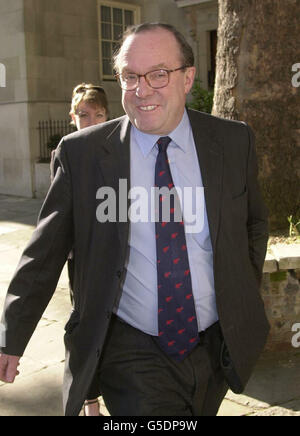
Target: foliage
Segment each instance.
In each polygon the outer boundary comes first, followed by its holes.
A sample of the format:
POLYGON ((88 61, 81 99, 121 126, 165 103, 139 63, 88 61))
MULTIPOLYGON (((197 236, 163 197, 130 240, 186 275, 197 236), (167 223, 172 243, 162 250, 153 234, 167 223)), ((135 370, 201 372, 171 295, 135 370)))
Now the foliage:
POLYGON ((295 223, 293 220, 293 216, 291 215, 287 218, 290 225, 289 228, 289 236, 299 236, 300 232, 300 220, 295 220, 295 223))
POLYGON ((208 113, 211 113, 213 105, 213 99, 214 93, 213 91, 209 91, 201 87, 201 80, 197 77, 194 82, 193 89, 192 87, 191 93, 193 97, 192 101, 187 104, 189 108, 208 113))
MULTIPOLYGON (((288 235, 287 218, 292 216, 295 221, 300 218, 299 187, 299 179, 295 171, 291 171, 287 173, 287 159, 283 157, 279 150, 276 157, 277 161, 280 160, 277 164, 277 168, 273 168, 271 174, 261 173, 259 180, 263 196, 269 212, 269 218, 270 230, 272 234, 279 233, 288 235), (284 175, 288 173, 288 181, 284 175)), ((263 150, 265 156, 268 152, 271 156, 271 153, 269 150, 263 150)))

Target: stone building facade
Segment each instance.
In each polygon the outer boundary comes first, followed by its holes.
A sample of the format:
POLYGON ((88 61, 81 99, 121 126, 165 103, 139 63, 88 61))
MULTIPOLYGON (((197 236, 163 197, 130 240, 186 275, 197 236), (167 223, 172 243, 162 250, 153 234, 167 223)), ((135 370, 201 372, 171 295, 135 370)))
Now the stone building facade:
POLYGON ((263 278, 261 287, 261 291, 268 319, 271 327, 266 349, 270 351, 284 351, 289 352, 300 349, 300 244, 295 243, 291 244, 278 243, 269 246, 265 261, 263 278))
POLYGON ((0 0, 0 175, 0 193, 5 194, 32 197, 43 197, 49 186, 49 174, 48 165, 39 163, 41 155, 41 136, 38 129, 39 121, 68 120, 71 94, 73 87, 81 82, 101 84, 107 92, 112 118, 124 114, 120 102, 121 91, 109 71, 109 58, 117 36, 122 30, 122 23, 137 23, 147 21, 163 21, 174 25, 185 34, 195 50, 198 73, 203 83, 203 87, 208 87, 208 62, 210 53, 208 29, 217 30, 217 1, 204 1, 192 2, 169 0, 76 0, 0 0), (197 22, 200 26, 198 34, 193 27, 195 17, 190 16, 190 3, 199 3, 200 10, 197 14, 197 22), (211 24, 205 24, 208 18, 211 24))

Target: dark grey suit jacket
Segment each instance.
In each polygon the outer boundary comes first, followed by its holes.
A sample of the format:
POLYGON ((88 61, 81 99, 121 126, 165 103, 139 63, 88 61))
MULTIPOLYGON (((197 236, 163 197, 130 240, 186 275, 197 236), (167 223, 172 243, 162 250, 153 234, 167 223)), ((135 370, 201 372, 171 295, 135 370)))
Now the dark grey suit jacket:
MULTIPOLYGON (((7 327, 6 346, 2 351, 7 354, 22 355, 35 328, 55 290, 62 269, 71 249, 75 251, 74 308, 66 327, 65 341, 66 351, 66 363, 64 383, 64 403, 66 415, 78 415, 96 369, 106 335, 113 308, 121 293, 121 284, 124 278, 128 244, 129 222, 109 222, 100 224, 96 218, 96 209, 100 202, 96 197, 97 190, 103 186, 112 186, 118 193, 119 179, 127 179, 130 188, 130 121, 125 117, 76 132, 63 138, 56 152, 55 163, 55 177, 41 210, 37 227, 25 251, 9 288, 4 311, 4 321, 7 327)), ((214 255, 214 273, 217 307, 221 326, 227 348, 223 349, 224 370, 232 389, 237 392, 242 391, 264 346, 269 329, 259 289, 268 236, 266 211, 257 185, 257 167, 252 132, 246 124, 217 118, 194 111, 188 111, 196 145, 205 191, 206 205, 214 255)))

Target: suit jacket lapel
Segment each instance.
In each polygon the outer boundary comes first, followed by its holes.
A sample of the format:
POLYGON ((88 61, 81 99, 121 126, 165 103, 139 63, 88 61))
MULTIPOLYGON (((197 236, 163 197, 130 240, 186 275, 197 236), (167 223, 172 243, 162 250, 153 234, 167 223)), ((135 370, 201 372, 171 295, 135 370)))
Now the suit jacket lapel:
MULTIPOLYGON (((207 116, 198 112, 189 110, 188 113, 191 124, 198 156, 204 189, 207 214, 211 238, 214 251, 215 251, 219 222, 222 191, 223 165, 223 147, 216 137, 213 127, 208 121, 207 116)), ((111 133, 107 136, 105 145, 99 158, 99 162, 104 181, 104 186, 111 186, 115 191, 117 195, 117 221, 118 231, 122 249, 126 250, 128 240, 129 228, 128 211, 130 204, 128 198, 128 193, 130 189, 130 131, 131 125, 127 116, 125 116, 111 133), (124 220, 119 221, 119 179, 123 179, 127 181, 127 194, 126 198, 127 204, 126 216, 122 213, 124 220)))
POLYGON ((215 252, 219 223, 222 189, 223 167, 223 149, 222 144, 219 143, 212 128, 211 122, 209 123, 206 115, 192 111, 188 111, 198 156, 204 189, 206 206, 210 232, 213 249, 215 252))
POLYGON ((127 247, 129 230, 128 211, 129 205, 128 194, 130 187, 130 131, 131 125, 127 116, 121 118, 120 122, 116 127, 105 139, 105 144, 101 151, 98 162, 99 162, 101 172, 104 179, 104 186, 112 187, 116 195, 116 200, 117 204, 116 217, 119 237, 123 253, 125 253, 127 247), (120 180, 122 179, 122 185, 120 185, 120 180), (120 186, 122 186, 121 191, 120 186))

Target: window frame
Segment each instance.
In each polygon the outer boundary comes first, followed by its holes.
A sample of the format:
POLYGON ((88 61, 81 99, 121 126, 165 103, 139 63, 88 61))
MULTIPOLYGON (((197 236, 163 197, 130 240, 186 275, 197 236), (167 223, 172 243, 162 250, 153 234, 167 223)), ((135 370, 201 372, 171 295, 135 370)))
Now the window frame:
POLYGON ((111 33, 112 40, 109 40, 102 38, 102 30, 101 23, 102 25, 101 16, 101 7, 103 6, 111 8, 111 14, 114 8, 121 9, 124 15, 124 11, 129 11, 133 12, 133 24, 139 24, 141 15, 141 6, 130 3, 123 3, 117 2, 110 0, 97 0, 97 8, 98 30, 98 35, 99 57, 99 61, 100 79, 104 81, 114 81, 116 80, 113 74, 111 75, 104 74, 103 69, 103 62, 102 41, 109 41, 112 43, 117 42, 113 38, 113 27, 114 23, 113 18, 113 13, 111 23, 112 28, 111 33))

